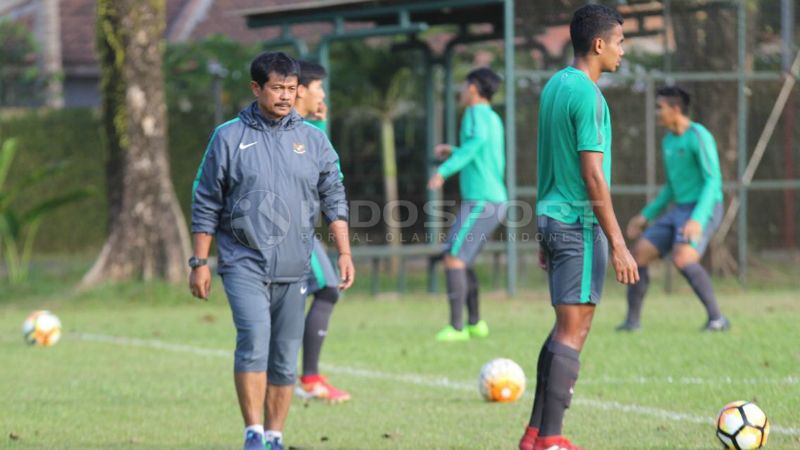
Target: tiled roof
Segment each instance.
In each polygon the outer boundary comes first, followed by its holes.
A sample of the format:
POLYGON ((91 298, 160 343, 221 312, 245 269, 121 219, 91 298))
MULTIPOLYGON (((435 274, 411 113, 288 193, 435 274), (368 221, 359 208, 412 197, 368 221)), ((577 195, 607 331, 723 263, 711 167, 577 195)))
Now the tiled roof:
MULTIPOLYGON (((246 27, 245 20, 234 12, 250 8, 263 6, 291 4, 294 0, 166 0, 167 34, 174 28, 190 26, 189 40, 202 39, 212 34, 220 33, 240 42, 251 43, 278 37, 279 31, 272 29, 251 30, 246 27), (193 12, 197 14, 194 22, 187 20, 187 16, 193 12), (202 3, 210 3, 204 9, 202 3)), ((79 73, 90 74, 96 71, 95 40, 95 0, 60 0, 62 61, 66 73, 79 73)), ((14 20, 33 26, 36 0, 21 0, 1 10, 0 15, 10 17, 14 20)), ((312 37, 329 28, 325 25, 306 25, 295 27, 297 34, 312 37)))

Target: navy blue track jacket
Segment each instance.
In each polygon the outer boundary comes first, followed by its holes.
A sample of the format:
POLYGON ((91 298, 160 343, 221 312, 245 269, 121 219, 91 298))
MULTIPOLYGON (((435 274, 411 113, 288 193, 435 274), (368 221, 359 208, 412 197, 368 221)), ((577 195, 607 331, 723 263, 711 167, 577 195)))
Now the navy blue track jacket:
POLYGON ((277 121, 268 120, 260 112, 257 103, 253 103, 236 118, 218 126, 213 133, 197 173, 192 192, 192 233, 208 233, 216 236, 219 256, 218 273, 239 273, 258 277, 266 282, 288 283, 302 280, 308 272, 314 232, 314 220, 320 210, 327 221, 348 220, 348 209, 337 154, 323 132, 307 123, 294 111, 277 121))

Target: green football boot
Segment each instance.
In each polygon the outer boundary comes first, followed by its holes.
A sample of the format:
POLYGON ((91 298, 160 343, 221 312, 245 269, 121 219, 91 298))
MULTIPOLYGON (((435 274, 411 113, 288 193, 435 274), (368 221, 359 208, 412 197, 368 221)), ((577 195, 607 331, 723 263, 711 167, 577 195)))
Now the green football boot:
POLYGON ((465 329, 461 330, 456 330, 452 325, 448 325, 438 332, 435 337, 436 340, 442 342, 448 342, 465 341, 469 340, 470 336, 469 332, 465 329))
POLYGON ((489 330, 488 325, 485 320, 479 320, 476 324, 472 325, 467 325, 466 329, 470 337, 477 338, 486 338, 489 334, 489 330))

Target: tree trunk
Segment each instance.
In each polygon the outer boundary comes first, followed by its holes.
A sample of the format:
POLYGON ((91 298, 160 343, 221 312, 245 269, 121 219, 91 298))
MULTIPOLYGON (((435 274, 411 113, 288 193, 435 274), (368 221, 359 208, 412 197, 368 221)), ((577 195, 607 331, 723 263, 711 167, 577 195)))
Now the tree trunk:
MULTIPOLYGON (((737 69, 737 9, 730 5, 718 5, 699 12, 674 6, 672 19, 676 48, 676 70, 689 71, 732 71, 737 69)), ((692 118, 707 127, 717 142, 722 176, 725 181, 737 181, 738 146, 737 82, 699 82, 690 91, 692 98, 690 109, 692 118)), ((730 233, 722 248, 712 245, 711 257, 715 272, 729 274, 736 264, 732 257, 737 241, 734 233, 730 233)), ((754 35, 751 31, 754 13, 751 9, 748 13, 747 47, 752 48, 754 35)), ((752 67, 752 56, 748 57, 746 70, 752 67)))
MULTIPOLYGON (((381 141, 383 168, 385 195, 386 204, 390 206, 385 210, 390 213, 384 215, 386 224, 387 238, 390 247, 396 249, 402 245, 402 232, 399 226, 399 219, 394 215, 399 212, 398 204, 399 196, 394 125, 391 115, 384 115, 381 120, 381 141)), ((398 265, 399 261, 397 257, 393 257, 391 270, 393 274, 398 265)))
POLYGON ((98 49, 102 73, 103 119, 109 150, 107 166, 107 193, 109 205, 109 236, 94 267, 84 276, 82 285, 90 285, 109 280, 114 281, 136 279, 147 280, 162 278, 172 282, 185 281, 188 271, 186 261, 190 252, 188 231, 171 181, 167 152, 167 124, 162 65, 165 5, 164 0, 99 0, 97 4, 98 49))
POLYGON ((36 19, 37 34, 42 44, 40 67, 42 77, 45 82, 45 104, 49 107, 61 109, 64 105, 62 75, 62 55, 61 46, 59 0, 39 0, 39 7, 36 19))

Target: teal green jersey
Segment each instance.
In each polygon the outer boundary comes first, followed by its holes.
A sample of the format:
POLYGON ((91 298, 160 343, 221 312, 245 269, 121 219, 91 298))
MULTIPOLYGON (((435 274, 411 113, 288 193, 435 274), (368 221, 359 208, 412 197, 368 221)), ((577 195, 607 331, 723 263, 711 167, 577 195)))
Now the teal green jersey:
POLYGON ((307 123, 321 130, 327 134, 327 124, 325 120, 319 120, 305 119, 306 123, 307 123))
POLYGON ((650 221, 661 213, 666 206, 672 202, 680 204, 696 203, 690 218, 705 226, 712 215, 715 205, 723 199, 722 188, 722 180, 716 144, 714 138, 705 127, 692 121, 689 127, 681 136, 668 131, 662 141, 663 156, 667 181, 657 196, 644 209, 641 214, 650 221))
POLYGON ((451 155, 438 169, 438 173, 446 178, 460 172, 460 188, 462 199, 495 202, 504 202, 508 200, 505 182, 505 147, 504 143, 505 133, 502 121, 489 104, 477 104, 466 109, 462 121, 460 132, 460 146, 454 147, 451 155))
POLYGON ((537 171, 537 215, 545 215, 565 223, 585 222, 596 223, 596 218, 590 204, 586 187, 581 174, 580 151, 603 152, 603 171, 610 188, 611 172, 611 121, 608 106, 597 85, 583 72, 573 67, 567 67, 554 75, 547 83, 541 95, 538 128, 537 171))

